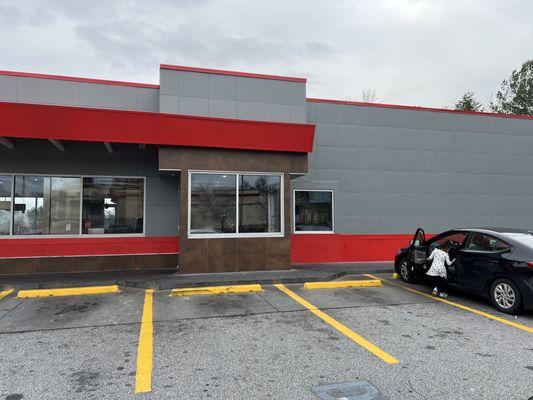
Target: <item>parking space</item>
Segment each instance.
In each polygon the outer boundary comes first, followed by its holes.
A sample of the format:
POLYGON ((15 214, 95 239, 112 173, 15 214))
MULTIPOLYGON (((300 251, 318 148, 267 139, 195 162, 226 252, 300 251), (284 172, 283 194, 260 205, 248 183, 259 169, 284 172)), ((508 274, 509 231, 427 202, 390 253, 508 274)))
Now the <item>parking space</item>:
MULTIPOLYGON (((386 399, 529 399, 533 394, 533 337, 532 333, 408 290, 393 280, 374 287, 307 290, 300 284, 283 285, 286 291, 273 285, 265 286, 258 292, 171 297, 169 291, 150 291, 122 288, 119 293, 20 299, 12 293, 0 300, 0 363, 7 368, 0 368, 0 399, 51 399, 60 398, 99 399, 136 398, 143 399, 266 398, 316 399, 311 389, 320 385, 364 379, 375 385, 386 399), (351 337, 352 333, 394 358, 398 363, 388 362, 351 337)), ((451 294, 450 301, 532 328, 533 315, 529 313, 516 318, 498 313, 482 300, 451 294)), ((428 293, 430 288, 410 285, 406 288, 428 293)))

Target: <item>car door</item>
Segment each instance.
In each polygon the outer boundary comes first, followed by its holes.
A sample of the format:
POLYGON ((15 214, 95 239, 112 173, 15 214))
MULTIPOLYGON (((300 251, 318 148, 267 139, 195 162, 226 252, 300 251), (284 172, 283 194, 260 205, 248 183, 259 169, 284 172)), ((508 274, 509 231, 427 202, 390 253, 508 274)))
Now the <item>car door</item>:
POLYGON ((459 251, 456 263, 456 276, 459 288, 472 292, 481 293, 485 291, 487 282, 496 271, 502 268, 504 260, 501 255, 509 250, 509 245, 503 241, 491 235, 478 232, 471 232, 467 239, 465 244, 459 251))
POLYGON ((427 254, 427 247, 425 238, 425 234, 424 229, 418 228, 414 236, 410 247, 408 256, 411 268, 415 275, 419 275, 422 274, 424 266, 426 262, 427 254))

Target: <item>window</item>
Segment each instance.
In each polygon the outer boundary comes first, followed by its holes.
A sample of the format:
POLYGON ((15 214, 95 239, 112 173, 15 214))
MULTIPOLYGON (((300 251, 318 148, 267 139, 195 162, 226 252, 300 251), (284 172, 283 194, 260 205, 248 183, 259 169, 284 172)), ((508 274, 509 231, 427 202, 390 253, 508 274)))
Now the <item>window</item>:
POLYGON ((281 176, 253 175, 240 175, 239 184, 239 232, 280 232, 281 216, 281 201, 280 196, 281 176))
POLYGON ((11 216, 12 184, 12 180, 11 176, 4 176, 0 175, 0 235, 10 235, 11 216))
POLYGON ((333 191, 329 190, 294 190, 294 227, 295 233, 326 233, 334 231, 333 191))
POLYGON ((189 172, 189 237, 204 237, 214 236, 218 237, 253 236, 283 236, 282 217, 283 212, 282 201, 283 196, 282 183, 282 175, 242 173, 189 172))
POLYGON ((499 251, 504 250, 510 246, 507 243, 495 237, 488 235, 480 233, 472 233, 468 240, 466 247, 467 250, 482 251, 499 251))
POLYGON ((236 233, 236 175, 230 174, 204 174, 197 173, 191 174, 190 185, 190 234, 213 234, 236 233))
POLYGON ((143 233, 144 184, 144 179, 138 178, 84 177, 83 182, 83 210, 82 217, 83 223, 82 234, 118 234, 143 233))
POLYGON ((11 235, 70 235, 91 234, 143 234, 144 196, 144 178, 88 177, 73 177, 30 175, 16 175, 8 176, 0 175, 0 236, 11 235))
POLYGON ((431 251, 437 247, 442 247, 445 243, 450 242, 454 242, 460 245, 463 243, 466 237, 466 233, 464 232, 454 232, 441 237, 431 241, 430 247, 431 251))
POLYGON ((13 235, 22 235, 79 234, 80 194, 80 178, 32 176, 16 176, 14 190, 13 235))

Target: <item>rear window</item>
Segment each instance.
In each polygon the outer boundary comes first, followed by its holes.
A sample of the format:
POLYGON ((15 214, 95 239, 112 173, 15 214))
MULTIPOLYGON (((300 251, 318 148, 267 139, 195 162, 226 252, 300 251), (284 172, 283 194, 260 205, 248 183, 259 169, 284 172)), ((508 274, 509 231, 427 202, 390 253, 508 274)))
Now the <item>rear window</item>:
POLYGON ((506 235, 512 239, 517 241, 518 242, 531 248, 533 248, 533 235, 529 234, 521 233, 507 233, 506 235))

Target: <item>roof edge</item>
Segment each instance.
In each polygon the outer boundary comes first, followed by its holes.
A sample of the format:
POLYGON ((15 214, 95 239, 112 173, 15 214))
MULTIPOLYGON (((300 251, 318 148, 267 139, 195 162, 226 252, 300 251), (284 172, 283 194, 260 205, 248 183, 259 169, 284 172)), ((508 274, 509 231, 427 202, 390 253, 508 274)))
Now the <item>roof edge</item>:
POLYGON ((385 108, 407 110, 421 111, 443 113, 458 114, 475 116, 490 117, 505 118, 518 119, 533 120, 533 116, 513 114, 505 114, 486 112, 466 111, 449 109, 418 106, 413 106, 393 104, 383 103, 375 103, 341 100, 317 98, 306 98, 307 102, 318 103, 326 103, 344 105, 362 106, 366 107, 385 108))
POLYGON ((133 87, 148 88, 159 89, 159 85, 155 84, 111 80, 91 78, 87 78, 70 76, 47 74, 33 73, 16 71, 12 71, 0 70, 0 75, 20 77, 47 79, 67 81, 101 84, 119 86, 126 86, 133 87))
POLYGON ((196 67, 185 66, 165 64, 160 64, 160 69, 165 69, 182 71, 203 73, 223 75, 228 75, 232 76, 253 78, 286 81, 292 82, 307 83, 307 78, 291 77, 287 76, 253 73, 238 71, 215 69, 196 67))

